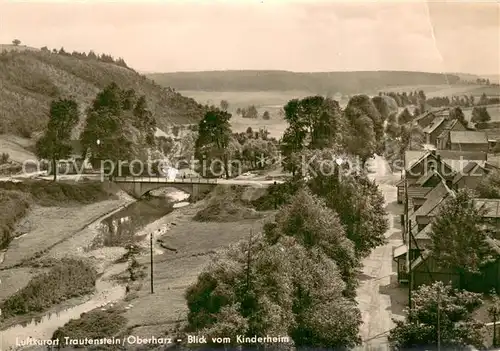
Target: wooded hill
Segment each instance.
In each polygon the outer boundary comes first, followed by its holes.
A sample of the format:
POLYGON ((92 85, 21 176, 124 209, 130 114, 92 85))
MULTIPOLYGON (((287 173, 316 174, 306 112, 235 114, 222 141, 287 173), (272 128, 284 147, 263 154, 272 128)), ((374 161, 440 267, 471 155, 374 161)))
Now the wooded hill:
POLYGON ((4 50, 0 55, 0 134, 7 133, 28 137, 34 133, 43 131, 47 124, 50 102, 59 97, 68 97, 77 101, 81 109, 82 120, 75 129, 74 138, 78 137, 84 125, 85 114, 83 110, 87 108, 98 92, 114 81, 122 89, 132 89, 139 95, 146 95, 147 104, 154 114, 159 128, 165 128, 173 124, 196 123, 203 117, 204 109, 193 99, 185 97, 168 88, 159 86, 144 76, 129 68, 80 55, 55 53, 48 50, 4 50))
POLYGON ((460 77, 455 75, 419 72, 397 71, 371 71, 303 73, 284 71, 215 71, 193 72, 158 73, 147 74, 147 76, 162 85, 172 87, 178 90, 229 91, 305 91, 317 94, 334 94, 338 92, 345 94, 374 92, 390 86, 427 85, 455 84, 460 81, 460 77))

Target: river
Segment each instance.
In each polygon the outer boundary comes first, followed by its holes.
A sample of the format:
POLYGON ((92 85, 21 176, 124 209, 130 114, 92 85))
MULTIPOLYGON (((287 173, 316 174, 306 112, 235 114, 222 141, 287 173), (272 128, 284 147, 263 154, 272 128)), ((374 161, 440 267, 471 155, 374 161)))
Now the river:
MULTIPOLYGON (((76 306, 54 313, 49 313, 26 324, 19 324, 0 332, 0 350, 22 349, 16 346, 16 340, 24 340, 31 338, 42 340, 49 340, 57 329, 73 319, 78 319, 82 313, 88 312, 94 309, 105 306, 125 298, 125 287, 113 281, 107 279, 124 271, 127 267, 127 263, 120 263, 109 266, 104 273, 96 282, 96 291, 87 301, 76 306)), ((94 241, 94 247, 113 246, 124 241, 133 240, 136 233, 148 224, 155 221, 171 212, 176 208, 187 205, 185 194, 176 192, 151 197, 134 203, 102 220, 100 224, 100 233, 94 241)), ((0 253, 0 260, 3 254, 0 253)))

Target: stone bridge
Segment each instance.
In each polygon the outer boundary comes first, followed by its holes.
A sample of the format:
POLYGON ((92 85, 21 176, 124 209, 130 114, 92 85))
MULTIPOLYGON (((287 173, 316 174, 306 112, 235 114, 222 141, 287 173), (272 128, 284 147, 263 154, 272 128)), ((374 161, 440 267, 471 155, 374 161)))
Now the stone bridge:
POLYGON ((113 177, 112 182, 116 183, 121 189, 130 195, 138 199, 142 197, 149 192, 160 188, 171 187, 190 194, 190 200, 195 201, 199 199, 201 195, 209 192, 218 184, 217 179, 195 178, 181 178, 171 179, 156 177, 113 177))

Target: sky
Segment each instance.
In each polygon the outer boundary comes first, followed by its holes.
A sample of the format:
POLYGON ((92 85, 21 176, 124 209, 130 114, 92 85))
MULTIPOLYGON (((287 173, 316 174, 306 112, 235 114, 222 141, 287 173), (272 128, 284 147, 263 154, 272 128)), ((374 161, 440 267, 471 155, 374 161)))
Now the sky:
POLYGON ((57 48, 64 47, 66 51, 94 51, 124 58, 128 65, 141 72, 159 72, 254 69, 259 70, 286 70, 302 72, 378 70, 400 70, 438 72, 457 72, 477 74, 500 74, 500 4, 495 2, 380 1, 376 2, 305 1, 266 0, 244 1, 190 1, 122 2, 85 1, 21 2, 0 0, 0 44, 7 44, 16 38, 27 46, 57 48))

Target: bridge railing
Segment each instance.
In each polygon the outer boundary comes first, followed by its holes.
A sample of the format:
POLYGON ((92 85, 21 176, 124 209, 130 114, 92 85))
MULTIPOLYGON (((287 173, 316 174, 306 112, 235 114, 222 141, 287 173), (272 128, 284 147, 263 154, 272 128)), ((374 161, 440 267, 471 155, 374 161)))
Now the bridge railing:
POLYGON ((110 179, 115 182, 137 182, 160 183, 198 183, 213 184, 217 184, 217 179, 212 179, 197 177, 192 177, 169 179, 165 177, 151 177, 147 176, 143 177, 127 176, 123 176, 121 177, 117 176, 110 179))

